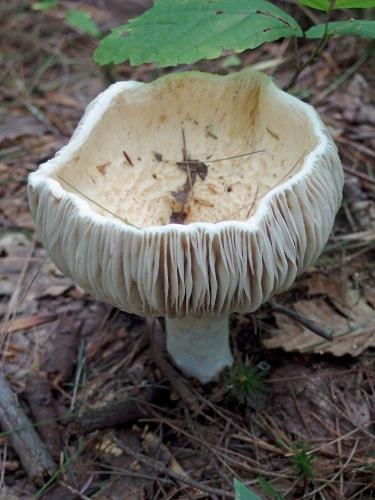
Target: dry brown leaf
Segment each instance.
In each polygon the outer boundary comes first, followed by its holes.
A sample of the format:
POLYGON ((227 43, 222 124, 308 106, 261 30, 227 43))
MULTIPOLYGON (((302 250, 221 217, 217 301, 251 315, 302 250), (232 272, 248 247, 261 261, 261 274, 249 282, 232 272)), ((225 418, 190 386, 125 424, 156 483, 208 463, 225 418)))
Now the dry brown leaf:
MULTIPOLYGON (((30 328, 39 326, 43 324, 48 323, 56 319, 56 314, 43 314, 41 315, 32 316, 26 317, 21 317, 10 321, 8 325, 4 325, 8 333, 13 333, 22 330, 26 330, 30 328)), ((0 326, 3 327, 3 325, 0 326)))
POLYGON ((42 135, 45 131, 45 126, 39 122, 32 116, 3 116, 4 120, 0 126, 0 143, 6 140, 13 140, 19 137, 29 135, 38 136, 42 135))
POLYGON ((336 273, 332 273, 328 276, 318 272, 314 273, 308 281, 308 287, 309 295, 317 295, 319 294, 329 296, 333 300, 337 301, 345 305, 351 305, 348 302, 348 283, 347 276, 343 274, 340 269, 340 271, 336 273))
POLYGON ((309 330, 289 317, 281 314, 275 314, 277 326, 271 333, 271 337, 263 341, 266 348, 282 348, 288 352, 292 351, 320 353, 330 353, 336 356, 342 356, 346 354, 357 356, 369 347, 375 347, 375 311, 354 289, 347 293, 352 306, 348 307, 342 304, 336 304, 340 311, 331 306, 322 298, 312 298, 308 300, 301 300, 295 304, 294 309, 303 316, 333 330, 333 342, 322 340, 309 330))

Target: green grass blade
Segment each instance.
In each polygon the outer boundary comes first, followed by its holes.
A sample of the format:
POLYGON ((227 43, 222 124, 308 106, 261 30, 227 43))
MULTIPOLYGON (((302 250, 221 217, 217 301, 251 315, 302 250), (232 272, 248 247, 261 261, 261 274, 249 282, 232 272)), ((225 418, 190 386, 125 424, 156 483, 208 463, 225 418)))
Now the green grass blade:
POLYGON ((242 482, 235 478, 234 479, 235 500, 264 500, 260 497, 254 492, 245 486, 242 482))

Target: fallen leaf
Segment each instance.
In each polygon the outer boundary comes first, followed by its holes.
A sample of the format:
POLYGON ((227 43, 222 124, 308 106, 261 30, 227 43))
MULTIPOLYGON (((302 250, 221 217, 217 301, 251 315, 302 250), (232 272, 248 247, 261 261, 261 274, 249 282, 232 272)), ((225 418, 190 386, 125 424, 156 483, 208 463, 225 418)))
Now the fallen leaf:
POLYGON ((319 272, 314 273, 308 281, 308 290, 310 295, 317 295, 319 294, 327 296, 334 300, 346 305, 349 305, 348 300, 348 283, 347 276, 340 270, 336 273, 330 273, 329 276, 319 272))
POLYGON ((2 328, 6 328, 7 333, 13 333, 17 331, 24 330, 54 321, 56 318, 56 314, 43 314, 45 315, 22 317, 10 321, 8 325, 0 325, 0 329, 2 328))
POLYGON ((298 301, 294 306, 294 310, 304 317, 333 330, 333 341, 329 342, 321 339, 299 323, 284 315, 275 313, 277 328, 272 330, 270 338, 263 339, 266 348, 282 348, 286 351, 310 352, 322 354, 330 353, 336 356, 342 356, 346 354, 357 356, 369 347, 375 347, 375 311, 361 296, 354 302, 357 293, 354 289, 349 291, 349 299, 355 303, 350 307, 340 304, 339 311, 329 304, 322 297, 298 301))
POLYGON ((32 116, 13 116, 3 116, 1 120, 2 122, 0 126, 0 143, 6 140, 13 140, 19 137, 28 135, 31 136, 38 136, 42 135, 45 131, 45 126, 39 122, 32 116))

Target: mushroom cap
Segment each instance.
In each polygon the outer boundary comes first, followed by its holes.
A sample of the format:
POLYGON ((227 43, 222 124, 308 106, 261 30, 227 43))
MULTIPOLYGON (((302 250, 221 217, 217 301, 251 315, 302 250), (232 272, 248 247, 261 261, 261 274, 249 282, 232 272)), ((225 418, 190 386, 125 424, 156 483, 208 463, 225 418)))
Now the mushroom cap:
POLYGON ((318 258, 327 240, 342 198, 343 172, 336 148, 326 128, 312 107, 279 89, 269 77, 250 69, 224 76, 193 72, 170 74, 148 84, 133 81, 114 83, 90 104, 69 143, 28 178, 29 203, 42 241, 52 259, 64 274, 71 277, 90 294, 123 310, 136 314, 175 317, 200 317, 255 310, 272 295, 287 289, 299 275, 318 258))

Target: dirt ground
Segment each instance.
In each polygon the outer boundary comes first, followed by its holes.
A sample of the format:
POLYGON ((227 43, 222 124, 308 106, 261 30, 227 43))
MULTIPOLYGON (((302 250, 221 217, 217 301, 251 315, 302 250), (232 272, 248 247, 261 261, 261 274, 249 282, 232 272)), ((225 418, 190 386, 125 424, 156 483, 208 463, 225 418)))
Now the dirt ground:
MULTIPOLYGON (((317 107, 338 146, 346 177, 343 203, 327 248, 315 266, 297 280, 290 291, 277 298, 278 303, 336 331, 333 344, 319 338, 293 319, 265 305, 254 315, 232 315, 231 338, 235 360, 235 371, 223 374, 219 382, 203 386, 179 376, 174 386, 152 350, 152 324, 96 301, 59 273, 36 238, 26 196, 27 175, 67 143, 86 105, 112 81, 129 78, 147 82, 168 71, 149 64, 133 68, 126 64, 103 70, 90 60, 97 41, 65 25, 61 10, 75 2, 63 2, 63 7, 43 13, 30 10, 30 2, 9 0, 0 4, 0 103, 0 320, 3 370, 56 463, 56 473, 43 485, 30 481, 21 458, 13 450, 5 433, 0 435, 0 499, 153 499, 234 498, 233 478, 238 478, 263 498, 352 500, 375 498, 375 72, 375 47, 352 37, 331 41, 322 56, 303 72, 292 92, 317 107), (243 381, 250 383, 262 369, 261 383, 248 392, 243 381)), ((238 59, 228 56, 210 62, 202 61, 193 67, 224 74, 251 65, 274 76, 284 86, 293 73, 293 42, 281 41, 244 53, 238 59)), ((103 30, 142 10, 141 2, 86 2, 86 6, 103 30)), ((305 13, 290 2, 281 2, 303 23, 307 20, 305 13)), ((303 57, 310 55, 313 44, 305 42, 299 47, 303 57)))

